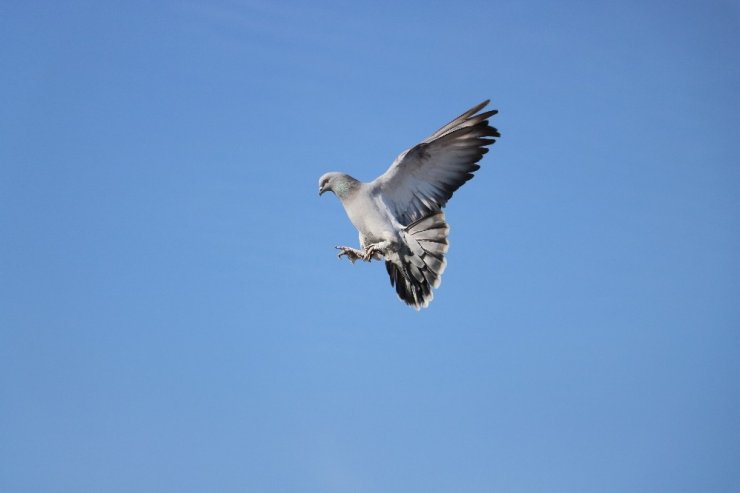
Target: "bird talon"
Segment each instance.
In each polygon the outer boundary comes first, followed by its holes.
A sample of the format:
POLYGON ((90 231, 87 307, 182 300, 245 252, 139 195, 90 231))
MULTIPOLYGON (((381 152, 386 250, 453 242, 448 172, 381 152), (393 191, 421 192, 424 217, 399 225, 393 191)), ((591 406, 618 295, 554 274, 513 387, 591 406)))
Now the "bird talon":
POLYGON ((372 260, 375 253, 375 249, 372 247, 368 247, 363 254, 363 257, 362 257, 364 261, 369 262, 372 260))
POLYGON ((347 257, 353 265, 357 259, 362 258, 362 253, 350 247, 342 246, 336 246, 335 248, 342 251, 337 254, 337 258, 341 258, 343 256, 347 256, 347 257))

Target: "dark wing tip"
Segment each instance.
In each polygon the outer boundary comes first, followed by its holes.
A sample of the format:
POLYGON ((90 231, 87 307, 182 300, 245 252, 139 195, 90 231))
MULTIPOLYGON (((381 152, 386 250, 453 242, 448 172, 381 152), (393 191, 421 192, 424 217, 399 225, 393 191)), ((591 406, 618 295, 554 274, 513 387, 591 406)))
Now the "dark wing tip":
POLYGON ((485 112, 479 113, 479 114, 475 116, 481 120, 486 120, 491 117, 497 114, 499 112, 496 110, 490 110, 485 112))

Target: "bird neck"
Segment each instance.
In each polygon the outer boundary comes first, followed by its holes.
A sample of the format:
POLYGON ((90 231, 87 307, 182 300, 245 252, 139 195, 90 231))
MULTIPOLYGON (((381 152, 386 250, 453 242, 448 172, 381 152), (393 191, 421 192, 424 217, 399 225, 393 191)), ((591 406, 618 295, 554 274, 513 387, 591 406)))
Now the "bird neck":
POLYGON ((353 192, 359 188, 359 181, 349 176, 345 176, 337 180, 333 187, 334 193, 341 199, 345 199, 349 197, 353 192))

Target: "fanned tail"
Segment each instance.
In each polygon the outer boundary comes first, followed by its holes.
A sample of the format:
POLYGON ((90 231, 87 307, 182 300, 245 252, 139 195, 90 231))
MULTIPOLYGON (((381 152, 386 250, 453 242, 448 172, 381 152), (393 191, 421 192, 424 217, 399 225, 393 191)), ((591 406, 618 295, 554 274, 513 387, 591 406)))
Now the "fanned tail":
POLYGON ((391 285, 395 286, 397 294, 402 301, 418 310, 427 306, 433 298, 432 288, 437 288, 441 282, 441 276, 446 267, 445 253, 448 249, 448 238, 449 227, 442 212, 436 212, 419 220, 405 228, 403 234, 407 248, 403 248, 399 251, 397 259, 387 260, 385 264, 390 277, 391 285))

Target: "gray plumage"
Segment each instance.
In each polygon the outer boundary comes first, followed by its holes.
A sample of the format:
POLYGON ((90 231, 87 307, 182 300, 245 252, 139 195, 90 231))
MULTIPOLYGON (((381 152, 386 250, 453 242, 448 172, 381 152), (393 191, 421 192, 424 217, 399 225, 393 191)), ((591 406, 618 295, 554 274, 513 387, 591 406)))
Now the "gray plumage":
POLYGON ((500 135, 496 128, 489 125, 488 119, 496 114, 496 110, 479 113, 490 101, 486 100, 470 109, 441 128, 420 143, 400 154, 383 175, 368 183, 363 183, 344 173, 332 172, 324 174, 319 181, 319 194, 330 190, 339 198, 350 220, 359 232, 361 250, 341 246, 339 256, 347 256, 353 264, 358 258, 367 261, 384 259, 387 271, 400 299, 417 309, 428 306, 433 297, 432 289, 439 286, 446 264, 445 254, 448 249, 448 226, 441 210, 459 187, 474 176, 479 167, 478 162, 500 135))

